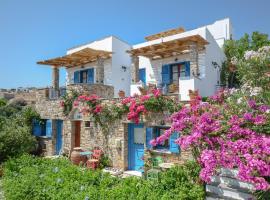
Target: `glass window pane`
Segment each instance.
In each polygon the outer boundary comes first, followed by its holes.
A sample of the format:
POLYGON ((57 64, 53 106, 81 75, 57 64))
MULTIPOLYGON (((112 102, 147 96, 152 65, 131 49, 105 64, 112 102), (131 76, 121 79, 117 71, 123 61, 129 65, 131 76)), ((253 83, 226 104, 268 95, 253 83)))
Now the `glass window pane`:
POLYGON ((137 144, 144 144, 145 139, 144 128, 134 128, 134 143, 137 144))

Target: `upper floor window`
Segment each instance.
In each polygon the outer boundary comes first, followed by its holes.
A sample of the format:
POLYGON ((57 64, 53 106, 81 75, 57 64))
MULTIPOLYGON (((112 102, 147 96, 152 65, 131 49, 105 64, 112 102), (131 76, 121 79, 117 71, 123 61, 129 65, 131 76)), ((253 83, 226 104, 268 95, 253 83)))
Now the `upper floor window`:
POLYGON ((75 71, 74 73, 74 83, 94 83, 94 69, 92 68, 83 70, 75 71))
POLYGON ((179 83, 179 79, 186 79, 190 77, 190 62, 182 62, 180 63, 171 64, 163 65, 162 68, 162 83, 168 85, 174 83, 178 85, 179 83))

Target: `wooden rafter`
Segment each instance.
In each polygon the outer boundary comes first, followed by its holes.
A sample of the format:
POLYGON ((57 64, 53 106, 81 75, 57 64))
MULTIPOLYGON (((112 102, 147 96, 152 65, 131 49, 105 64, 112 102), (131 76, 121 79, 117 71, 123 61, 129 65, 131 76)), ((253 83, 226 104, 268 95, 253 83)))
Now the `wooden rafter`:
POLYGON ((197 50, 201 50, 205 48, 205 47, 208 43, 206 40, 199 35, 192 35, 194 36, 189 36, 184 38, 180 38, 169 41, 154 44, 138 48, 133 49, 129 51, 128 52, 133 56, 144 56, 152 59, 156 57, 164 58, 165 57, 169 57, 175 54, 181 54, 187 50, 191 50, 191 45, 196 45, 197 50))
POLYGON ((112 52, 105 51, 101 50, 97 50, 89 48, 85 48, 81 50, 64 56, 50 59, 42 61, 38 61, 37 64, 45 65, 49 65, 59 67, 64 67, 62 66, 69 68, 84 65, 88 63, 97 61, 98 58, 107 59, 111 57, 112 53, 112 52))
POLYGON ((165 37, 181 33, 185 32, 184 28, 180 27, 179 28, 173 29, 172 29, 165 31, 155 34, 145 37, 146 40, 149 41, 157 39, 164 37, 165 37))

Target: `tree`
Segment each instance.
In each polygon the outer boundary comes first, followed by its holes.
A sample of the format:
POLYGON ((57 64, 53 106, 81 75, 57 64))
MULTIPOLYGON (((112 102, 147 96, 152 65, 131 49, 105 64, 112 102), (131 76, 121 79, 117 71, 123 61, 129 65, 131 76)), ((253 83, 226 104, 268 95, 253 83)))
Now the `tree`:
POLYGON ((223 63, 221 71, 221 83, 230 87, 237 87, 241 85, 241 82, 238 77, 238 72, 236 68, 232 68, 231 66, 233 65, 233 60, 235 59, 239 60, 243 58, 246 51, 251 50, 257 51, 261 47, 270 45, 270 41, 267 34, 260 33, 256 31, 257 32, 253 32, 251 36, 247 33, 242 37, 238 40, 226 40, 224 46, 223 45, 225 55, 226 55, 227 60, 223 63))

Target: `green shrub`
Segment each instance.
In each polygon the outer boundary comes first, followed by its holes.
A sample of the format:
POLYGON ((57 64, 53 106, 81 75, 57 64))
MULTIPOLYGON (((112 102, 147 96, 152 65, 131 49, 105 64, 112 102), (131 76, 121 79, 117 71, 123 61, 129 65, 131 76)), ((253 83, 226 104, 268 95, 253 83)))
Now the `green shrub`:
POLYGON ((159 199, 163 200, 184 199, 204 199, 204 191, 203 186, 198 183, 198 167, 193 162, 183 167, 176 167, 162 174, 160 180, 156 181, 152 181, 136 178, 131 178, 121 179, 112 177, 108 174, 97 171, 85 170, 79 167, 72 165, 67 159, 59 159, 51 160, 43 158, 37 158, 27 155, 23 155, 22 157, 8 160, 4 165, 3 185, 5 194, 7 200, 27 199, 36 200, 36 199, 57 200, 67 199, 72 200, 82 200, 87 199, 96 200, 130 200, 154 200, 159 199))
POLYGON ((36 149, 36 140, 34 136, 32 136, 32 123, 33 119, 37 119, 39 117, 37 113, 30 107, 26 107, 17 109, 12 106, 6 105, 8 106, 1 107, 9 111, 6 113, 1 113, 0 118, 0 163, 4 161, 10 157, 19 156, 25 153, 29 153, 36 149), (13 112, 8 112, 11 111, 13 112))

